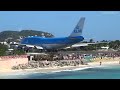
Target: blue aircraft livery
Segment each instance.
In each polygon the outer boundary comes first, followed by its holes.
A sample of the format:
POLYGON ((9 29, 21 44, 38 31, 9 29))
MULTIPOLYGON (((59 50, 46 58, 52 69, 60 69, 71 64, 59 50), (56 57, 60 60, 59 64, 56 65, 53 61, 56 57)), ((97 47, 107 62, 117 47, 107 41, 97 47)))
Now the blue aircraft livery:
POLYGON ((60 49, 70 46, 74 44, 79 43, 79 42, 84 40, 84 37, 80 35, 82 35, 83 26, 84 26, 85 17, 82 17, 79 21, 78 23, 71 34, 67 37, 59 38, 46 38, 35 36, 31 37, 27 37, 21 40, 21 45, 28 45, 39 46, 43 48, 44 49, 49 50, 56 49, 60 49))

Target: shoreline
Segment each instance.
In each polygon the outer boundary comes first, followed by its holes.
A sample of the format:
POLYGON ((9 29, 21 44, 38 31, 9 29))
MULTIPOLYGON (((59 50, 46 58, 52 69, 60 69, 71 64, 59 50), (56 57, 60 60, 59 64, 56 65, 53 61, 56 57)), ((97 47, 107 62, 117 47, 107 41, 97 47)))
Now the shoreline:
POLYGON ((69 66, 57 67, 59 66, 53 67, 41 68, 27 69, 14 70, 10 69, 0 69, 0 74, 3 75, 7 75, 12 74, 13 75, 18 74, 16 75, 24 74, 39 73, 52 73, 66 71, 73 71, 82 70, 90 68, 103 67, 113 65, 120 65, 119 62, 120 60, 115 60, 105 61, 107 60, 104 61, 103 59, 102 64, 103 65, 100 65, 100 61, 97 61, 89 62, 88 65, 83 65, 73 66, 69 66))

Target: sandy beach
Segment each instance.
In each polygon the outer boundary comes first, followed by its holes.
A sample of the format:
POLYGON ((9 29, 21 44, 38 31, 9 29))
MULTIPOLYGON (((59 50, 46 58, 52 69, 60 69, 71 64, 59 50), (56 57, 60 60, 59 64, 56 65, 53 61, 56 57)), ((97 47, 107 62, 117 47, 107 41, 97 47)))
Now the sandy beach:
POLYGON ((84 65, 74 66, 64 66, 62 67, 58 66, 54 67, 42 68, 28 69, 13 70, 11 69, 0 69, 0 74, 12 74, 27 73, 45 73, 56 72, 67 71, 78 70, 82 70, 88 68, 100 67, 108 65, 116 65, 120 65, 119 63, 120 61, 120 59, 118 58, 111 59, 113 58, 109 59, 111 58, 104 58, 102 59, 97 59, 92 62, 89 62, 88 65, 84 65), (100 66, 100 62, 102 62, 101 64, 100 66))
POLYGON ((41 68, 27 69, 25 69, 21 70, 23 69, 18 70, 6 69, 0 69, 0 74, 6 74, 19 73, 21 72, 26 73, 32 73, 30 72, 37 73, 45 73, 56 72, 65 71, 69 71, 77 69, 81 70, 87 68, 91 67, 88 65, 80 65, 78 66, 67 66, 59 67, 55 67, 41 68))

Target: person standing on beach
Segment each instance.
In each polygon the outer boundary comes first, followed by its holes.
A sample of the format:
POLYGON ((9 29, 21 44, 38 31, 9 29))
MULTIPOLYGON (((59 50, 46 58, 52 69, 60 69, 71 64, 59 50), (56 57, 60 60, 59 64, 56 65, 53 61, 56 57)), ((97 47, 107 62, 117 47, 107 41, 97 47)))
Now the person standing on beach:
POLYGON ((115 56, 114 54, 113 57, 113 61, 115 57, 115 56))
POLYGON ((100 62, 100 65, 102 65, 102 62, 100 62))

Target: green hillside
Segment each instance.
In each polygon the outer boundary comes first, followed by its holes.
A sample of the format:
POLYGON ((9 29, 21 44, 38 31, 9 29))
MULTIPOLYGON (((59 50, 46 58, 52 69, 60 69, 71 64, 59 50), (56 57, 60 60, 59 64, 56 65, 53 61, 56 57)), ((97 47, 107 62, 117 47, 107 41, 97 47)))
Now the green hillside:
POLYGON ((4 31, 0 32, 0 42, 4 41, 8 41, 6 40, 11 39, 13 41, 17 41, 15 40, 20 39, 20 37, 34 36, 37 35, 38 36, 42 36, 43 33, 45 35, 43 36, 50 38, 48 37, 52 37, 54 36, 50 33, 41 31, 33 30, 27 30, 17 31, 13 31, 7 30, 9 31, 4 31))

